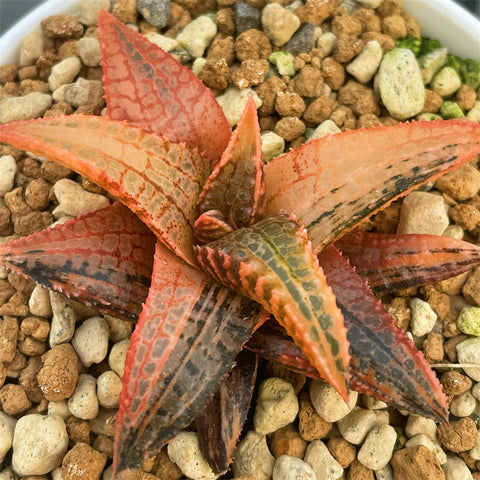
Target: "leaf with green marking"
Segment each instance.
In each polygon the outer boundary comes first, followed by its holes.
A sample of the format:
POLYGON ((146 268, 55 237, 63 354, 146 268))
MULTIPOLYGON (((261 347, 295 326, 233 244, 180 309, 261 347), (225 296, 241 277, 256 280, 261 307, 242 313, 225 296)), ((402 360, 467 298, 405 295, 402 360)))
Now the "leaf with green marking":
POLYGON ((166 245, 187 262, 195 263, 192 247, 193 243, 193 228, 196 212, 196 203, 202 187, 209 173, 209 162, 196 152, 122 122, 113 121, 103 117, 75 115, 69 117, 47 118, 0 125, 0 140, 40 156, 44 156, 80 173, 107 190, 133 211, 156 235, 166 245))
POLYGON ((251 227, 238 230, 214 242, 196 248, 198 261, 204 269, 220 282, 238 293, 258 302, 280 322, 309 359, 312 364, 344 397, 348 397, 345 381, 345 372, 348 366, 348 344, 342 316, 335 303, 335 299, 313 254, 304 229, 295 221, 285 216, 266 217, 251 227))

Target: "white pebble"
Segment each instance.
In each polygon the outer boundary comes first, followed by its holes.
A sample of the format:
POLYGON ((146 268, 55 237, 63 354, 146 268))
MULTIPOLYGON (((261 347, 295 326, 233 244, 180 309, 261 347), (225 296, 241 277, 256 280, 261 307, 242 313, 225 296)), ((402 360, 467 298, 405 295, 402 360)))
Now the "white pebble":
POLYGON ((377 470, 382 468, 387 465, 391 458, 397 437, 395 429, 390 425, 380 425, 373 428, 368 434, 362 446, 358 452, 357 458, 362 465, 373 470, 377 470))
POLYGON ((281 455, 275 462, 273 470, 272 480, 317 480, 313 470, 309 464, 299 458, 288 455, 281 455))
POLYGON ((448 51, 446 48, 439 48, 419 57, 419 64, 421 68, 423 83, 426 85, 430 83, 433 77, 437 72, 444 64, 446 60, 448 51))
POLYGON ((247 88, 240 90, 233 87, 230 87, 225 90, 224 94, 216 98, 217 101, 222 108, 225 115, 231 127, 235 126, 240 119, 250 96, 254 96, 253 97, 257 110, 263 103, 254 90, 247 88))
POLYGON ((178 433, 168 445, 167 449, 170 460, 175 463, 186 476, 193 480, 214 480, 219 476, 214 473, 201 451, 199 443, 198 436, 195 432, 188 432, 184 431, 178 433))
POLYGON ((362 403, 366 408, 374 410, 379 410, 387 408, 389 406, 383 401, 379 400, 374 397, 370 395, 365 394, 361 394, 361 399, 362 403))
POLYGON ((15 160, 13 156, 9 155, 4 155, 0 157, 0 197, 2 197, 13 188, 15 177, 17 170, 17 165, 15 160))
POLYGON ((17 421, 14 433, 13 442, 13 448, 12 465, 14 469, 18 474, 23 476, 32 475, 43 475, 51 471, 60 465, 68 447, 69 438, 64 421, 59 416, 54 416, 35 414, 30 414, 22 417, 17 421))
POLYGON ((94 67, 100 65, 100 44, 97 38, 93 37, 84 37, 79 40, 78 44, 79 52, 80 57, 85 65, 90 67, 94 67))
POLYGON ((36 29, 21 39, 20 44, 20 66, 28 66, 34 64, 44 51, 44 39, 42 31, 40 29, 36 29))
POLYGON ((478 364, 478 367, 463 367, 464 372, 471 378, 476 381, 480 381, 480 337, 473 337, 475 338, 470 338, 459 343, 456 347, 457 354, 458 358, 458 363, 469 364, 478 364))
POLYGON ((309 141, 314 139, 321 138, 330 134, 334 134, 342 131, 340 129, 332 120, 328 119, 319 124, 318 126, 314 131, 312 135, 308 139, 309 141))
POLYGON ((443 67, 435 76, 431 84, 431 88, 439 95, 443 97, 447 97, 451 95, 457 91, 461 86, 462 82, 459 76, 455 70, 451 67, 443 67))
POLYGON ((49 109, 52 103, 52 96, 46 93, 32 92, 26 95, 18 97, 7 97, 0 101, 0 124, 8 123, 13 121, 26 120, 40 117, 49 109))
POLYGON ((434 420, 418 415, 414 414, 410 414, 408 418, 407 423, 405 428, 405 432, 408 437, 413 437, 421 433, 427 435, 430 439, 435 441, 436 437, 437 426, 434 420))
POLYGON ((375 479, 378 480, 394 480, 392 467, 389 465, 387 465, 381 469, 375 471, 375 479))
POLYGON ((436 459, 440 465, 446 464, 447 458, 446 454, 438 443, 435 442, 425 434, 421 433, 411 438, 406 442, 405 446, 406 448, 419 446, 422 445, 426 447, 434 454, 436 459))
POLYGON ((47 318, 52 316, 52 307, 50 301, 50 295, 48 289, 40 285, 36 285, 31 294, 28 303, 30 312, 34 315, 47 318))
POLYGON ((79 375, 76 388, 72 396, 68 400, 68 407, 71 414, 78 418, 85 420, 93 419, 97 416, 99 409, 98 400, 96 394, 96 378, 89 374, 84 373, 79 375))
POLYGON ((348 415, 355 405, 359 394, 353 390, 349 392, 349 404, 347 405, 339 394, 332 386, 325 382, 318 380, 313 380, 310 384, 310 399, 316 411, 322 418, 324 420, 333 423, 348 415))
POLYGON ((234 476, 238 476, 251 474, 255 480, 271 480, 275 460, 268 448, 265 436, 253 431, 249 431, 237 447, 234 454, 233 465, 234 476))
POLYGON ((370 81, 378 69, 383 55, 381 46, 377 41, 373 40, 366 43, 362 51, 346 68, 347 72, 357 79, 361 83, 366 83, 370 81))
POLYGON ((480 122, 480 101, 477 100, 472 108, 467 112, 466 117, 468 119, 474 121, 480 122))
POLYGON ((447 206, 442 196, 427 192, 416 191, 407 195, 402 204, 397 233, 420 233, 441 235, 449 224, 449 220, 447 212, 447 206))
POLYGON ((324 57, 330 56, 337 42, 337 36, 331 32, 327 32, 322 34, 317 41, 317 47, 321 49, 323 53, 324 57))
POLYGON ((49 402, 48 404, 47 411, 48 415, 52 416, 54 415, 58 416, 64 420, 71 415, 68 406, 67 400, 66 399, 58 402, 49 402))
POLYGON ((217 27, 214 21, 209 17, 205 15, 202 15, 197 18, 188 24, 176 38, 179 43, 195 58, 202 57, 206 49, 216 34, 217 32, 217 27))
POLYGON ((447 455, 447 461, 443 468, 445 475, 445 480, 473 480, 473 478, 469 468, 462 459, 455 455, 447 455))
POLYGON ((383 1, 384 0, 356 0, 360 5, 366 8, 370 8, 373 9, 377 8, 383 1))
POLYGON ((50 348, 60 344, 68 342, 72 339, 75 331, 75 325, 77 317, 75 312, 69 301, 61 294, 53 291, 49 291, 50 301, 52 312, 51 328, 50 329, 49 340, 50 348))
POLYGON ((75 83, 70 83, 62 85, 53 91, 52 95, 53 101, 58 102, 65 101, 65 97, 66 93, 74 84, 75 83))
POLYGON ((114 344, 111 349, 108 360, 109 366, 121 379, 123 376, 125 364, 125 360, 128 349, 130 345, 130 339, 125 339, 114 344))
POLYGON ((110 0, 83 0, 79 5, 80 10, 79 13, 79 21, 83 24, 87 26, 96 26, 98 22, 98 14, 101 9, 108 11, 110 10, 110 0))
POLYGON ((417 114, 423 109, 425 98, 425 90, 420 68, 414 54, 411 50, 404 48, 395 48, 384 55, 378 71, 378 86, 383 103, 391 115, 398 120, 404 120, 417 114))
POLYGON ((127 339, 131 336, 133 328, 133 322, 124 320, 108 315, 104 315, 104 318, 108 325, 109 329, 109 339, 114 343, 127 339))
POLYGON ((122 387, 122 380, 115 372, 110 370, 103 373, 97 378, 97 396, 100 406, 106 408, 117 408, 119 404, 119 400, 122 387))
POLYGON ((333 480, 339 478, 343 473, 343 468, 331 454, 325 444, 320 440, 313 440, 308 446, 303 460, 311 466, 316 476, 316 480, 333 480))
POLYGON ((411 323, 412 329, 412 333, 417 336, 422 336, 432 331, 434 325, 437 319, 437 315, 436 314, 428 303, 418 298, 413 298, 410 302, 411 313, 412 315, 411 323))
POLYGON ((77 328, 73 337, 72 344, 80 358, 84 366, 88 367, 95 363, 99 363, 106 358, 108 351, 109 330, 107 322, 101 317, 93 317, 86 320, 77 328))
POLYGON ((72 82, 79 73, 82 67, 82 63, 78 57, 68 57, 52 67, 51 73, 48 79, 49 85, 51 90, 54 91, 62 85, 72 82))
POLYGON ((471 457, 475 460, 480 460, 480 437, 478 441, 477 441, 475 446, 468 452, 471 457))
POLYGON ((59 204, 55 210, 71 216, 76 216, 108 206, 110 203, 107 197, 84 190, 80 184, 68 179, 61 179, 54 184, 54 192, 59 204))
POLYGON ((270 39, 274 45, 278 46, 283 45, 288 42, 300 26, 301 22, 297 16, 277 3, 270 3, 263 8, 261 19, 262 26, 265 33, 270 39))
POLYGON ((260 386, 253 421, 254 427, 257 432, 263 434, 267 434, 275 431, 293 422, 298 414, 299 406, 297 397, 291 384, 280 378, 273 377, 263 381, 260 386))
POLYGON ((281 155, 285 149, 285 142, 283 138, 272 131, 268 131, 261 136, 263 158, 264 162, 268 162, 277 156, 281 155))
POLYGON ((164 50, 168 52, 179 48, 180 44, 177 40, 155 32, 148 32, 145 36, 149 41, 155 44, 160 47, 164 50))
POLYGON ((13 417, 5 413, 0 411, 0 464, 4 459, 6 454, 10 449, 12 445, 15 427, 17 420, 13 417))
POLYGON ((476 383, 472 386, 471 391, 471 392, 474 397, 475 398, 480 401, 480 383, 476 383))
POLYGON ((455 396, 452 400, 449 407, 451 413, 458 417, 467 417, 471 415, 474 411, 476 407, 477 403, 471 392, 467 390, 467 391, 462 394, 455 396))
POLYGON ((338 421, 337 426, 340 433, 345 440, 355 445, 360 445, 364 440, 369 431, 377 424, 377 415, 371 410, 358 407, 355 407, 348 415, 338 421))

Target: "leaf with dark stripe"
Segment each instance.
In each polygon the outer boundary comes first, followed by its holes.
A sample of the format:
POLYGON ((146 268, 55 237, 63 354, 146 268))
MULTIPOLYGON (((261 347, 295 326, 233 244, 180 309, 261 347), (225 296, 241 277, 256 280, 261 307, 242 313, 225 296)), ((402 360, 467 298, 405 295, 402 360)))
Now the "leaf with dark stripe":
POLYGON ((263 166, 260 133, 256 109, 253 97, 250 97, 240 120, 221 159, 205 184, 198 201, 198 214, 213 210, 221 212, 226 223, 234 229, 250 226, 263 217, 265 209, 265 184, 263 176, 263 166))
POLYGON ((348 366, 348 344, 342 316, 335 303, 335 298, 325 280, 324 274, 318 266, 318 261, 312 253, 305 231, 296 221, 285 216, 278 216, 267 218, 248 228, 238 230, 216 241, 196 249, 199 262, 205 270, 220 282, 240 294, 255 300, 275 316, 307 356, 312 364, 337 390, 343 397, 347 398, 347 390, 345 382, 345 372, 348 366))
POLYGON ((266 184, 267 214, 277 214, 285 211, 296 215, 300 223, 306 226, 315 252, 319 250, 398 197, 404 195, 413 189, 470 160, 480 152, 480 123, 466 120, 406 122, 392 127, 380 127, 347 131, 317 139, 272 160, 264 168, 266 184))
POLYGON ((397 327, 393 319, 374 296, 366 285, 335 247, 331 246, 319 253, 319 260, 324 270, 345 319, 352 352, 350 367, 352 378, 360 381, 356 388, 379 397, 390 403, 442 422, 448 421, 448 406, 439 381, 421 352, 417 350, 404 331, 397 327))
POLYGON ((255 384, 258 362, 256 355, 244 350, 237 356, 235 365, 230 373, 223 381, 212 399, 204 408, 202 412, 196 419, 195 423, 201 448, 210 465, 215 473, 224 473, 232 462, 232 456, 246 420, 255 384))
POLYGON ((203 213, 197 218, 194 224, 194 232, 196 243, 206 243, 220 238, 227 234, 232 232, 233 228, 225 221, 223 213, 217 210, 211 210, 203 213))
POLYGON ((46 118, 0 125, 0 140, 40 156, 44 156, 76 171, 104 188, 132 210, 157 236, 160 240, 182 258, 191 263, 195 263, 192 247, 193 239, 193 227, 196 211, 196 202, 210 169, 207 159, 195 152, 122 122, 113 121, 103 117, 75 115, 68 117, 46 118))
POLYGON ((152 270, 155 237, 139 219, 125 207, 117 203, 111 206, 86 214, 49 229, 0 245, 0 263, 46 287, 59 291, 86 304, 94 306, 102 312, 132 320, 138 316, 148 292, 152 270))
POLYGON ((231 369, 237 355, 256 327, 266 319, 266 314, 258 304, 238 295, 211 281, 201 272, 187 265, 161 244, 157 243, 150 291, 131 340, 131 345, 126 358, 115 442, 114 469, 118 474, 129 468, 136 468, 146 459, 154 455, 182 428, 186 427, 200 412, 205 404, 219 387, 221 380, 231 369))
POLYGON ((186 142, 192 149, 197 148, 215 163, 219 160, 226 147, 231 134, 231 130, 222 109, 211 92, 187 67, 183 66, 169 54, 143 36, 119 21, 113 16, 102 10, 99 15, 99 32, 108 116, 115 120, 126 120, 131 124, 158 135, 165 136, 175 143, 186 142))
POLYGON ((354 231, 344 236, 336 242, 336 246, 349 261, 356 271, 368 284, 375 294, 381 294, 403 288, 431 284, 457 275, 480 265, 480 247, 464 241, 436 235, 416 234, 391 235, 354 231))

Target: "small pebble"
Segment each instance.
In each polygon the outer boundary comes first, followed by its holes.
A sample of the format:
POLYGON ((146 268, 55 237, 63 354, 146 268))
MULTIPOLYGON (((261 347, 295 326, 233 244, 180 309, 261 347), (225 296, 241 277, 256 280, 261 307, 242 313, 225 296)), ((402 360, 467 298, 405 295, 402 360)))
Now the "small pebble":
POLYGON ((462 82, 459 76, 455 70, 451 67, 443 67, 437 74, 434 78, 431 84, 431 88, 439 95, 443 97, 447 97, 451 95, 457 91, 461 86, 462 82))
POLYGON ((50 297, 48 289, 40 285, 36 285, 30 296, 29 303, 29 309, 32 314, 38 316, 47 318, 52 316, 52 309, 50 301, 50 297))
POLYGON ((108 351, 108 344, 109 336, 108 323, 101 317, 93 317, 84 321, 76 330, 72 340, 72 344, 80 358, 84 366, 88 367, 95 363, 99 363, 106 358, 108 351))
POLYGON ((94 37, 83 37, 78 41, 79 53, 80 57, 85 65, 92 67, 98 66, 100 63, 100 44, 98 40, 94 37))
POLYGON ((395 429, 390 425, 380 425, 373 428, 368 434, 358 453, 357 458, 364 466, 373 470, 377 470, 382 468, 388 464, 392 456, 397 436, 395 429))
POLYGON ((21 39, 20 44, 20 65, 23 66, 33 65, 36 61, 42 54, 44 51, 44 39, 42 31, 40 29, 36 29, 21 39))
POLYGON ((455 453, 461 452, 472 449, 476 444, 479 438, 479 433, 475 423, 470 417, 465 417, 458 420, 452 421, 448 424, 440 424, 438 428, 438 438, 443 447, 455 453))
POLYGON ((261 107, 262 102, 255 91, 249 88, 239 90, 233 87, 229 87, 222 95, 216 98, 217 101, 220 105, 231 127, 235 126, 240 119, 250 96, 252 95, 257 109, 261 107))
POLYGON ((330 134, 333 134, 341 132, 341 130, 332 120, 328 119, 319 124, 318 126, 311 135, 308 140, 312 140, 316 139, 321 138, 330 134))
POLYGON ((0 124, 21 120, 26 120, 40 117, 49 109, 52 103, 52 96, 46 93, 32 92, 20 97, 7 97, 0 101, 0 124))
POLYGON ((360 445, 364 440, 369 431, 377 424, 377 416, 372 410, 355 407, 349 414, 338 421, 337 424, 338 429, 343 438, 353 445, 360 445))
POLYGON ((32 475, 43 475, 48 473, 59 466, 68 448, 69 437, 63 420, 59 416, 54 416, 35 414, 30 414, 22 417, 17 421, 14 433, 13 442, 13 448, 12 465, 14 469, 18 474, 23 476, 32 475))
POLYGON ((98 22, 98 15, 100 10, 103 9, 110 12, 110 8, 111 0, 82 0, 79 6, 79 21, 83 24, 87 26, 96 26, 98 22))
POLYGON ((68 57, 63 60, 54 66, 48 79, 49 85, 51 90, 53 91, 65 84, 71 83, 79 73, 81 69, 82 65, 80 59, 77 57, 68 57))
POLYGON ((437 427, 434 420, 418 415, 410 414, 408 418, 407 423, 405 427, 405 432, 408 437, 412 437, 419 434, 425 434, 432 440, 436 440, 436 433, 437 427))
POLYGON ((261 26, 260 19, 260 12, 258 8, 244 1, 236 1, 233 6, 235 13, 235 28, 237 36, 246 31, 252 29, 260 30, 261 26))
POLYGON ((299 30, 295 32, 291 39, 287 42, 286 46, 286 50, 292 54, 292 55, 297 56, 301 53, 309 53, 314 47, 317 40, 321 34, 321 29, 312 23, 307 23, 299 30))
POLYGON ((276 461, 273 469, 272 480, 317 480, 314 472, 310 465, 301 459, 287 455, 281 455, 276 461))
POLYGON ((331 32, 327 32, 322 34, 317 41, 317 47, 322 50, 324 57, 330 56, 338 40, 336 35, 331 32))
POLYGON ((268 448, 265 436, 253 431, 249 431, 238 445, 234 453, 233 466, 233 470, 235 477, 250 474, 256 480, 271 480, 275 460, 268 448))
POLYGON ((428 448, 423 445, 414 447, 404 448, 395 451, 391 463, 393 470, 393 479, 412 480, 416 479, 441 480, 445 480, 445 476, 441 467, 438 463, 434 454, 428 448))
MULTIPOLYGON (((170 52, 174 50, 179 48, 181 46, 177 40, 155 32, 150 32, 144 36, 151 42, 162 48, 164 51, 170 52)), ((207 61, 203 57, 199 57, 194 61, 202 60, 207 61)))
POLYGON ((475 398, 469 390, 461 394, 454 397, 451 402, 449 407, 451 413, 457 417, 469 417, 474 411, 476 407, 477 403, 475 398))
POLYGON ((126 356, 130 343, 130 339, 126 339, 118 342, 113 345, 110 352, 108 359, 108 363, 111 369, 121 378, 123 377, 126 356))
POLYGON ((5 456, 12 446, 15 427, 17 421, 14 417, 9 415, 4 412, 0 412, 0 463, 4 461, 5 456))
POLYGON ((68 408, 68 404, 66 400, 61 400, 63 401, 55 402, 49 402, 48 405, 47 409, 48 415, 53 416, 57 416, 65 420, 70 416, 71 416, 71 414, 68 408))
POLYGON ((259 433, 264 434, 270 433, 294 421, 298 413, 299 407, 297 398, 292 385, 281 378, 274 378, 265 379, 260 386, 253 421, 255 430, 259 433))
POLYGON ((480 121, 480 101, 476 101, 474 105, 468 112, 466 115, 466 118, 473 121, 480 121))
POLYGON ((318 414, 327 422, 335 422, 346 416, 352 410, 356 403, 359 394, 353 390, 349 392, 349 404, 347 405, 339 394, 332 386, 325 382, 319 380, 315 380, 310 382, 310 398, 313 405, 318 414))
POLYGON ((441 235, 449 224, 449 218, 447 212, 447 206, 442 196, 427 192, 416 191, 407 195, 402 204, 398 226, 397 233, 409 233, 420 233, 441 235))
POLYGON ((190 22, 176 38, 181 45, 195 58, 202 57, 206 49, 216 34, 217 32, 217 27, 213 20, 209 17, 203 15, 190 22))
POLYGON ((164 28, 167 24, 170 17, 171 4, 171 0, 138 0, 137 5, 137 10, 143 17, 146 20, 151 24, 160 29, 164 28))
POLYGON ((418 298, 414 298, 410 300, 411 316, 411 323, 412 333, 417 336, 422 336, 432 331, 434 325, 437 319, 437 316, 431 307, 428 303, 418 298))
POLYGON ((82 442, 80 442, 75 444, 71 450, 69 450, 63 459, 62 463, 61 476, 63 480, 99 480, 101 476, 107 460, 107 455, 99 452, 87 444, 82 442))
POLYGON ((457 319, 457 326, 461 332, 478 337, 480 337, 480 307, 463 307, 457 319))
POLYGON ((105 92, 104 91, 102 82, 98 80, 87 80, 83 78, 79 78, 75 83, 71 85, 65 90, 64 99, 68 104, 75 108, 82 106, 94 106, 100 109, 105 105, 104 96, 105 92))
POLYGON ((284 153, 285 147, 285 143, 284 139, 275 133, 271 131, 264 133, 261 137, 263 158, 264 162, 269 162, 274 158, 284 153))
POLYGON ((464 372, 471 378, 476 381, 480 381, 480 337, 475 337, 463 341, 456 345, 457 356, 458 358, 458 363, 471 364, 479 364, 479 367, 463 367, 464 372))
POLYGON ((466 464, 462 459, 455 455, 448 455, 446 463, 443 468, 445 475, 445 480, 472 480, 472 475, 470 470, 466 464))
POLYGON ((50 348, 63 343, 69 342, 72 338, 74 334, 77 317, 69 301, 61 294, 53 291, 49 291, 50 301, 53 314, 51 322, 51 326, 49 339, 50 348))
POLYGON ((315 440, 309 444, 304 459, 304 461, 311 466, 315 474, 317 480, 333 480, 339 478, 343 473, 343 468, 331 454, 325 444, 320 440, 315 440))
POLYGON ((71 414, 80 419, 87 420, 95 418, 99 411, 99 406, 96 394, 96 378, 89 374, 83 373, 79 375, 76 388, 72 396, 68 400, 68 407, 71 414))
POLYGON ((201 451, 198 436, 195 432, 182 431, 177 434, 167 447, 168 455, 171 461, 175 463, 186 476, 193 480, 214 480, 219 476, 214 473, 201 451))
POLYGON ((377 41, 373 40, 366 43, 362 51, 346 68, 347 72, 358 80, 359 82, 364 84, 369 82, 377 71, 382 59, 382 49, 380 45, 377 41))
POLYGON ((440 465, 444 465, 447 460, 447 456, 439 444, 433 440, 423 433, 419 433, 408 440, 405 444, 406 448, 410 447, 414 447, 422 445, 428 448, 434 455, 440 465))
POLYGON ((263 8, 261 18, 263 29, 274 45, 278 46, 286 44, 301 25, 299 18, 291 12, 277 3, 270 3, 263 8))
POLYGON ((84 190, 80 184, 68 179, 61 179, 54 184, 54 192, 59 204, 55 211, 72 216, 76 216, 108 206, 110 203, 107 197, 84 190))
POLYGON ((17 165, 15 160, 13 156, 9 155, 4 155, 0 157, 0 197, 3 197, 5 194, 13 189, 15 177, 17 170, 17 165))
POLYGON ((97 396, 100 406, 106 408, 118 408, 119 404, 120 393, 122 388, 122 380, 115 372, 110 370, 103 373, 97 378, 97 396))

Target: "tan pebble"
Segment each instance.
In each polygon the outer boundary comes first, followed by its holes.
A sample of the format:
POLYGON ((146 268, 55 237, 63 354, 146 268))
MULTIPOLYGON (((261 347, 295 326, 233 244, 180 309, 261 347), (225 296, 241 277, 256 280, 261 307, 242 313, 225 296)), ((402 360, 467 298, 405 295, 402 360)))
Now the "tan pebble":
POLYGON ((101 453, 103 453, 108 457, 106 458, 112 459, 113 457, 114 446, 113 439, 108 437, 104 435, 98 435, 93 444, 93 448, 101 453))
POLYGON ((231 76, 231 81, 238 89, 242 89, 260 84, 264 81, 269 69, 269 61, 261 59, 257 60, 251 59, 242 62, 240 66, 231 76))
POLYGON ((278 458, 282 455, 287 455, 302 458, 304 457, 307 446, 307 442, 302 437, 294 425, 290 424, 277 430, 273 433, 269 443, 270 449, 274 456, 278 458))
POLYGON ((474 230, 480 223, 480 211, 472 204, 466 204, 462 203, 454 206, 449 209, 448 213, 454 222, 459 225, 462 229, 470 231, 474 230))
POLYGON ((41 56, 44 50, 44 40, 42 32, 40 29, 36 29, 21 39, 20 44, 20 66, 26 66, 34 64, 37 59, 41 56))
MULTIPOLYGON (((433 113, 437 113, 441 106, 443 102, 442 97, 432 90, 425 88, 425 100, 422 112, 433 113)), ((444 175, 447 176, 448 174, 444 175)))
POLYGON ((26 394, 24 389, 21 385, 11 384, 5 384, 0 390, 0 403, 2 407, 3 411, 9 415, 17 415, 26 412, 32 405, 26 394))
POLYGON ((153 474, 160 480, 180 480, 183 476, 183 474, 176 464, 171 461, 168 455, 166 448, 163 448, 155 457, 153 466, 151 472, 153 474))
POLYGON ((263 29, 274 45, 280 46, 288 42, 295 32, 300 26, 301 22, 297 16, 277 3, 271 3, 264 7, 261 18, 263 29))
POLYGON ((48 351, 43 359, 44 365, 38 374, 38 381, 46 399, 53 402, 57 402, 70 397, 74 391, 78 380, 77 357, 73 348, 68 342, 54 347, 48 351))
POLYGON ((479 433, 473 420, 467 417, 468 418, 462 418, 456 421, 452 421, 449 425, 445 424, 440 424, 437 431, 438 433, 438 437, 442 445, 449 450, 456 453, 468 450, 474 447, 479 438, 479 433))
MULTIPOLYGON (((3 305, 15 292, 15 290, 13 286, 6 280, 0 280, 0 305, 3 305)), ((0 360, 1 362, 2 354, 2 341, 0 340, 0 360)), ((0 325, 0 332, 2 327, 0 325)), ((3 337, 4 336, 0 336, 0 339, 3 337)))
POLYGON ((0 315, 7 316, 25 316, 29 314, 28 307, 26 304, 27 298, 26 300, 25 295, 20 292, 15 292, 10 298, 7 303, 6 303, 0 307, 0 315))
POLYGON ((440 362, 444 356, 443 341, 443 337, 440 333, 434 332, 429 332, 426 339, 423 343, 423 350, 425 357, 428 362, 432 364, 440 362))
POLYGON ((356 456, 356 450, 355 446, 348 442, 344 439, 340 437, 333 437, 328 440, 327 447, 330 452, 337 461, 344 469, 348 467, 354 460, 356 456))
POLYGON ((226 89, 229 83, 230 74, 227 62, 223 59, 208 59, 203 66, 201 70, 198 75, 205 85, 210 88, 216 90, 222 90, 226 89))
POLYGON ((361 39, 344 33, 340 33, 337 38, 337 41, 333 49, 332 56, 334 60, 340 63, 345 63, 351 60, 361 52, 364 44, 364 41, 361 39))
POLYGON ((471 379, 459 372, 455 370, 451 370, 441 375, 440 381, 442 385, 444 393, 447 395, 460 395, 470 389, 472 385, 471 379))
POLYGON ((294 13, 298 16, 302 23, 313 23, 316 25, 320 25, 332 14, 334 6, 334 2, 326 1, 311 0, 302 5, 295 9, 294 13))
POLYGON ((52 224, 54 219, 51 213, 47 211, 34 211, 28 213, 24 215, 13 215, 12 217, 14 229, 14 232, 19 235, 24 236, 32 234, 40 231, 45 229, 52 224))
POLYGON ((419 445, 423 445, 427 447, 434 455, 440 465, 446 464, 447 457, 445 453, 439 444, 436 438, 433 439, 422 433, 419 433, 408 440, 405 444, 406 448, 414 447, 419 445))
POLYGON ((34 179, 25 189, 25 200, 28 205, 35 210, 44 210, 49 204, 49 200, 50 186, 43 178, 34 179))
POLYGON ((467 85, 462 85, 456 93, 456 102, 463 111, 467 111, 471 110, 474 106, 477 99, 475 90, 471 87, 467 85))
POLYGON ((38 384, 38 373, 42 367, 42 362, 39 356, 34 357, 29 357, 27 363, 26 367, 22 370, 19 379, 19 383, 24 389, 30 401, 37 403, 39 403, 44 400, 44 396, 38 384))
POLYGON ((464 295, 466 300, 476 305, 480 305, 480 267, 478 267, 473 270, 471 270, 469 274, 466 282, 462 290, 463 295, 464 295))
POLYGON ((16 78, 18 70, 18 66, 13 64, 9 64, 11 65, 4 65, 0 66, 0 83, 14 82, 16 78))
POLYGON ((22 321, 20 329, 23 334, 31 336, 38 340, 45 341, 48 337, 50 329, 50 324, 48 321, 41 319, 37 317, 27 317, 22 321))
POLYGON ((346 480, 375 480, 374 471, 366 467, 359 462, 356 458, 350 465, 346 480))
POLYGON ((234 47, 236 56, 241 62, 248 59, 267 59, 272 50, 269 39, 266 34, 256 29, 250 29, 240 34, 235 40, 234 47))
POLYGON ((423 445, 407 448, 395 451, 391 463, 393 470, 394 478, 404 479, 417 478, 432 480, 445 480, 445 475, 436 458, 433 452, 423 445))
POLYGON ((310 65, 306 65, 297 74, 292 81, 294 90, 295 92, 303 97, 317 97, 322 94, 323 77, 322 72, 318 69, 310 65))
POLYGON ((62 463, 62 478, 65 480, 99 480, 100 478, 107 459, 106 455, 95 450, 85 443, 78 443, 64 456, 62 463))
POLYGON ((260 115, 263 117, 273 114, 275 110, 275 105, 276 97, 279 92, 283 92, 286 88, 286 83, 278 77, 273 77, 266 79, 264 83, 255 88, 256 93, 262 102, 258 110, 260 115))
POLYGON ((266 369, 267 375, 273 377, 278 377, 290 383, 292 386, 296 395, 301 391, 306 382, 306 377, 303 375, 293 371, 276 362, 267 362, 266 369))
POLYGON ((282 116, 289 116, 300 117, 304 112, 306 107, 304 102, 301 96, 296 93, 286 92, 278 92, 275 103, 275 108, 278 114, 282 116))
POLYGON ((325 437, 332 428, 332 423, 324 421, 315 410, 311 402, 307 392, 301 392, 299 399, 299 405, 300 405, 298 417, 299 423, 299 432, 306 441, 311 441, 325 437))
POLYGON ((275 133, 280 136, 287 141, 291 141, 298 138, 304 134, 306 128, 304 123, 297 117, 290 116, 281 118, 276 124, 274 130, 275 133))
POLYGON ((45 36, 59 38, 79 38, 83 33, 83 27, 74 16, 64 14, 50 16, 42 20, 41 25, 42 30, 45 36))
MULTIPOLYGON (((222 8, 217 11, 215 17, 215 21, 218 27, 219 33, 220 33, 226 36, 233 36, 235 33, 235 26, 234 22, 235 12, 230 8, 222 8)), ((172 13, 173 15, 174 8, 175 2, 172 6, 172 13)), ((187 11, 183 11, 188 15, 189 15, 187 11)), ((186 19, 187 23, 188 23, 189 19, 186 19)))
POLYGON ((326 95, 322 95, 311 102, 308 106, 303 115, 304 120, 310 123, 315 124, 319 124, 330 118, 333 111, 337 104, 335 100, 326 95))
MULTIPOLYGON (((5 316, 1 322, 0 320, 0 362, 9 363, 14 359, 16 351, 16 347, 19 333, 19 326, 18 321, 15 317, 9 316, 5 316)), ((9 286, 8 282, 4 282, 9 286)))
POLYGON ((474 197, 474 195, 480 190, 480 172, 471 165, 467 164, 462 166, 457 170, 448 173, 444 175, 435 182, 435 187, 458 201, 464 201, 474 197))
POLYGON ((85 443, 90 444, 90 436, 91 428, 89 422, 75 417, 70 415, 65 421, 65 423, 70 439, 73 443, 77 443, 81 442, 85 443))

